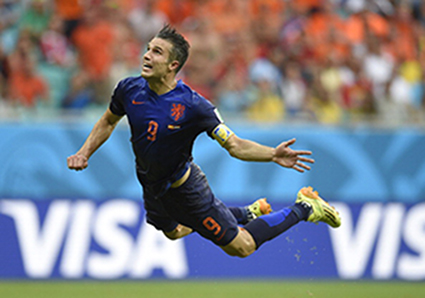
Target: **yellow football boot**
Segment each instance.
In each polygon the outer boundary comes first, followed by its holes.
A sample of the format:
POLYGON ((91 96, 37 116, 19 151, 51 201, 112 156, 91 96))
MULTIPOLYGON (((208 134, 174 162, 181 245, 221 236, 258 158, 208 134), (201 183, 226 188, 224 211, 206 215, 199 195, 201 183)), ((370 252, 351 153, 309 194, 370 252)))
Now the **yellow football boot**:
POLYGON ((307 202, 312 208, 312 213, 308 216, 307 221, 315 223, 321 221, 329 225, 334 228, 340 227, 341 223, 341 219, 338 212, 336 211, 334 207, 320 197, 317 191, 313 191, 313 187, 303 187, 298 193, 295 203, 307 202))

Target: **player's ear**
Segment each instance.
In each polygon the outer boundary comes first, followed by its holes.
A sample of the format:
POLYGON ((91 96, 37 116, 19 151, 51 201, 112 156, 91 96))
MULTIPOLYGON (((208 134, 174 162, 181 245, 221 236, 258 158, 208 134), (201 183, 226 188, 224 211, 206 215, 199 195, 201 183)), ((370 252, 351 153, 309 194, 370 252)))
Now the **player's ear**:
POLYGON ((171 71, 175 71, 176 73, 178 66, 179 68, 180 63, 176 60, 174 60, 169 64, 169 68, 171 71))

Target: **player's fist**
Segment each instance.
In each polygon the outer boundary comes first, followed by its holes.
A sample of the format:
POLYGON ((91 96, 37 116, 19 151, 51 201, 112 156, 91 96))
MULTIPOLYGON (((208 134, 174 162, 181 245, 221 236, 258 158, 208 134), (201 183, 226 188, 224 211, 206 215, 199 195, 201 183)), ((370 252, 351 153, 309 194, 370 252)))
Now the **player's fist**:
POLYGON ((67 162, 68 168, 74 170, 79 171, 85 169, 88 165, 88 158, 83 155, 79 154, 76 154, 72 155, 67 158, 67 162))

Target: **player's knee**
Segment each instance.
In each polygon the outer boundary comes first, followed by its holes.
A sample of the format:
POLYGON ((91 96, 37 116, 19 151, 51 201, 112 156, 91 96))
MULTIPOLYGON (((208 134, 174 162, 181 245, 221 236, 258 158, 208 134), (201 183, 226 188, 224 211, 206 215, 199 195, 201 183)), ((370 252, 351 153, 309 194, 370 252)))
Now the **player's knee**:
POLYGON ((245 231, 243 229, 231 243, 224 247, 223 248, 224 251, 228 254, 232 256, 240 257, 241 258, 245 258, 251 255, 256 249, 256 245, 251 235, 245 231))
POLYGON ((227 246, 229 247, 224 247, 223 249, 228 255, 237 257, 241 258, 245 258, 251 255, 255 250, 255 248, 253 247, 237 246, 239 247, 227 246))
POLYGON ((251 255, 255 250, 251 249, 247 249, 244 248, 237 250, 237 252, 236 256, 240 258, 245 258, 251 255))

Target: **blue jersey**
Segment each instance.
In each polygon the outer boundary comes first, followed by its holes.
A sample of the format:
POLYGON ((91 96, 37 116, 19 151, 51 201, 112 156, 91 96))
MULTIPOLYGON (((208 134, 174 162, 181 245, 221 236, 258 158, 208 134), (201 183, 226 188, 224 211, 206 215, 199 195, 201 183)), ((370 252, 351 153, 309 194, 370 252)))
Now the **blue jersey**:
POLYGON ((125 78, 118 83, 113 93, 110 108, 113 113, 121 116, 126 115, 131 129, 131 141, 136 160, 137 170, 139 179, 144 188, 144 192, 156 197, 163 195, 174 181, 178 180, 186 171, 192 158, 192 149, 194 141, 200 133, 207 132, 210 137, 213 129, 221 123, 214 106, 206 99, 194 91, 180 80, 174 89, 162 95, 158 95, 150 89, 146 80, 142 76, 125 78))

